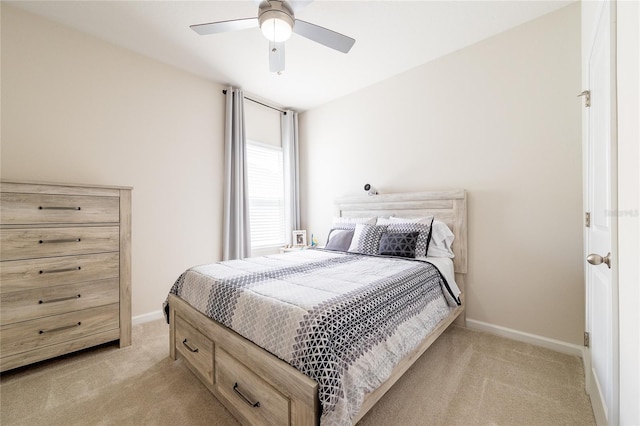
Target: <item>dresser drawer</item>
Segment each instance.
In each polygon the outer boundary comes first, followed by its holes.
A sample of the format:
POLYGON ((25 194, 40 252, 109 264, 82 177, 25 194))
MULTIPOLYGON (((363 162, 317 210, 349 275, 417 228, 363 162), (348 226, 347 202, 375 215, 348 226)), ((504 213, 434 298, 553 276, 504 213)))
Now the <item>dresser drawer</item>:
POLYGON ((70 312, 119 302, 119 278, 65 285, 0 294, 0 309, 3 313, 0 317, 0 325, 2 325, 70 312))
POLYGON ((58 195, 36 194, 27 193, 1 193, 1 221, 3 225, 45 224, 62 223, 74 224, 89 223, 119 223, 119 197, 113 197, 58 195))
POLYGON ((45 257, 50 257, 108 252, 117 252, 119 248, 119 229, 116 225, 109 227, 84 227, 50 228, 12 229, 1 229, 0 233, 1 261, 10 260, 31 259, 45 257))
POLYGON ((16 323, 0 327, 0 356, 4 357, 63 342, 87 336, 92 334, 119 328, 119 304, 103 306, 29 321, 16 323))
POLYGON ((175 345, 178 352, 189 361, 189 362, 209 385, 213 385, 213 350, 214 352, 213 342, 203 335, 196 329, 180 317, 176 317, 175 345))
POLYGON ((109 278, 115 278, 119 276, 119 253, 107 253, 23 260, 7 261, 0 264, 0 293, 4 293, 35 288, 42 288, 65 284, 85 282, 109 278))
POLYGON ((215 375, 216 379, 215 388, 226 397, 247 420, 251 424, 274 425, 289 425, 289 400, 269 384, 259 377, 243 364, 238 361, 221 348, 216 346, 215 359, 215 375))

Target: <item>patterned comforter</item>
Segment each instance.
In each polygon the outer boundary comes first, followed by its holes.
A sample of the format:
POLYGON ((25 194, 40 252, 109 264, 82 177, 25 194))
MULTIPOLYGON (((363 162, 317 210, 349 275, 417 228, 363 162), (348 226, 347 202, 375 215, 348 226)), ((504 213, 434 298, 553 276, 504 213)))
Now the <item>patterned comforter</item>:
POLYGON ((449 293, 447 284, 436 267, 429 263, 412 260, 341 253, 319 250, 306 250, 284 254, 228 261, 191 268, 180 276, 170 291, 207 316, 228 327, 295 367, 318 383, 322 425, 350 425, 360 409, 364 396, 384 382, 397 362, 416 347, 458 303, 449 293))

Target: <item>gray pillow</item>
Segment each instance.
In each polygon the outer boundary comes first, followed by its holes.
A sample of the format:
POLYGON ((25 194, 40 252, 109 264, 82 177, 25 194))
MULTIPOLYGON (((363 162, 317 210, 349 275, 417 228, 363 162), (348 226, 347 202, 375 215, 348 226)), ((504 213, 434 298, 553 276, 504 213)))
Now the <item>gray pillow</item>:
POLYGON ((338 251, 348 251, 350 245, 354 234, 354 230, 332 229, 329 234, 327 244, 325 245, 325 249, 333 250, 338 251))

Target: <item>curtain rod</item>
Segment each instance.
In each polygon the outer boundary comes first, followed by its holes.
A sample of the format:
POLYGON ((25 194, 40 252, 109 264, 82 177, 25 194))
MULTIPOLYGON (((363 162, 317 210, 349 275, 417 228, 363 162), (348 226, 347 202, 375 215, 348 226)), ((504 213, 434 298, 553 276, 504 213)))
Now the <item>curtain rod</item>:
MULTIPOLYGON (((274 110, 281 112, 285 115, 287 114, 287 112, 278 108, 272 106, 253 99, 245 96, 244 98, 248 100, 274 110)), ((225 96, 227 94, 227 90, 223 88, 222 92, 225 96)))

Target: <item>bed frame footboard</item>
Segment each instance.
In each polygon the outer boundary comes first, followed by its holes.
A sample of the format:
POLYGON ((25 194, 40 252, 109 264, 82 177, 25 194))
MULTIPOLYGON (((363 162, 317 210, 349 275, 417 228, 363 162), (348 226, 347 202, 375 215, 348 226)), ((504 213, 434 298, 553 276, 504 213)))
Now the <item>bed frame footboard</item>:
MULTIPOLYGON (((174 295, 169 295, 170 317, 170 357, 175 360, 180 356, 187 366, 241 423, 247 425, 265 424, 274 425, 318 425, 320 416, 317 383, 283 361, 229 329, 210 319, 174 295)), ((408 355, 397 365, 388 379, 377 389, 365 397, 361 410, 353 423, 359 421, 451 324, 463 315, 464 305, 459 306, 432 331, 417 348, 408 355)))
POLYGON ((170 357, 175 360, 179 356, 184 359, 185 363, 227 409, 243 424, 249 425, 264 424, 302 426, 314 426, 319 424, 319 409, 317 383, 283 361, 229 329, 208 318, 174 295, 169 295, 170 317, 170 357))

